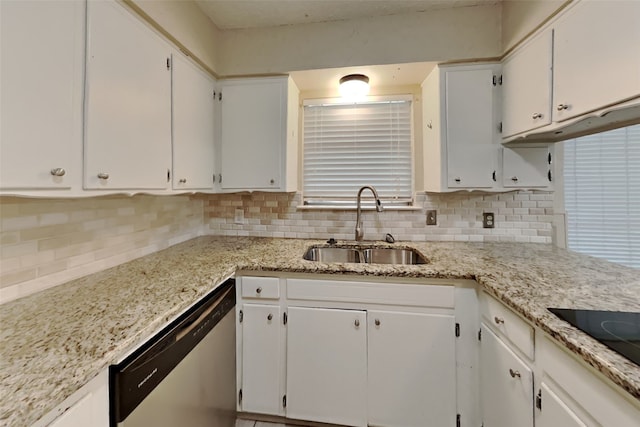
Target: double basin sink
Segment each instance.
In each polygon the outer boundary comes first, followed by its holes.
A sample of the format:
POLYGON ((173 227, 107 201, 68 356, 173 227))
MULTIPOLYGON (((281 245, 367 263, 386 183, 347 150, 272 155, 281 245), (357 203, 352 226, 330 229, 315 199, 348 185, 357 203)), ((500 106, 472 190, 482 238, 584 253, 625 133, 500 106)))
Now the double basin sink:
POLYGON ((307 250, 303 256, 305 260, 329 263, 359 263, 382 264, 411 265, 426 264, 427 261, 422 254, 412 248, 408 248, 348 247, 312 247, 307 250))

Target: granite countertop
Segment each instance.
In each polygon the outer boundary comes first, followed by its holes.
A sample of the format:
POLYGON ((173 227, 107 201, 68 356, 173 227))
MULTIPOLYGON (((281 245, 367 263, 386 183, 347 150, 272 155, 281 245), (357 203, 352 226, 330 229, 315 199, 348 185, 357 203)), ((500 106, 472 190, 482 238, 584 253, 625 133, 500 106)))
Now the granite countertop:
POLYGON ((325 242, 308 240, 210 236, 197 238, 136 260, 0 306, 0 397, 0 424, 7 426, 26 426, 31 425, 113 363, 238 270, 367 275, 395 277, 474 279, 486 290, 556 339, 640 401, 640 367, 552 315, 546 307, 631 311, 640 312, 640 275, 638 271, 550 246, 537 244, 418 242, 407 244, 423 253, 431 261, 426 265, 406 266, 356 264, 328 264, 302 260, 302 254, 308 246, 325 242))

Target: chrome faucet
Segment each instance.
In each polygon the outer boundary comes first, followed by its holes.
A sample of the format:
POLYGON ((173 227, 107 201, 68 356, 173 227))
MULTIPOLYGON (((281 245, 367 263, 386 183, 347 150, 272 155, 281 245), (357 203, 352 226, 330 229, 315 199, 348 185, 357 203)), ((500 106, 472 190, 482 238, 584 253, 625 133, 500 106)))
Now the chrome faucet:
POLYGON ((361 218, 361 195, 364 189, 368 189, 371 191, 375 199, 376 209, 377 212, 382 212, 383 208, 380 200, 378 196, 377 192, 374 187, 370 186, 364 186, 359 189, 357 196, 357 214, 355 232, 355 241, 362 241, 363 239, 364 233, 361 218))

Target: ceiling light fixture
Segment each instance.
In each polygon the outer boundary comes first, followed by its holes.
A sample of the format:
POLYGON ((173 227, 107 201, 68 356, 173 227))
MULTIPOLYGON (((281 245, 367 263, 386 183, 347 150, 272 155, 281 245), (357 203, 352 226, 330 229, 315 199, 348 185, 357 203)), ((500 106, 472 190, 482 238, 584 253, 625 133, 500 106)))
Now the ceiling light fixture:
POLYGON ((369 79, 366 75, 360 74, 351 74, 345 76, 340 79, 340 93, 343 98, 352 99, 360 99, 366 97, 369 91, 369 79))

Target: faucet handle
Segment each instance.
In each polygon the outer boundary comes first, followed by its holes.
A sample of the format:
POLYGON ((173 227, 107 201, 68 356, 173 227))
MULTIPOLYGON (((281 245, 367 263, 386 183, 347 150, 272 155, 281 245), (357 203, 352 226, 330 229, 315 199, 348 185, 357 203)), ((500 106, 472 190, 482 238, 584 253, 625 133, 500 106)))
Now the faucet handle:
POLYGON ((389 233, 387 233, 385 237, 385 241, 388 243, 395 243, 395 238, 389 233))
POLYGON ((337 244, 336 238, 335 240, 332 236, 326 243, 330 245, 334 245, 337 244))

